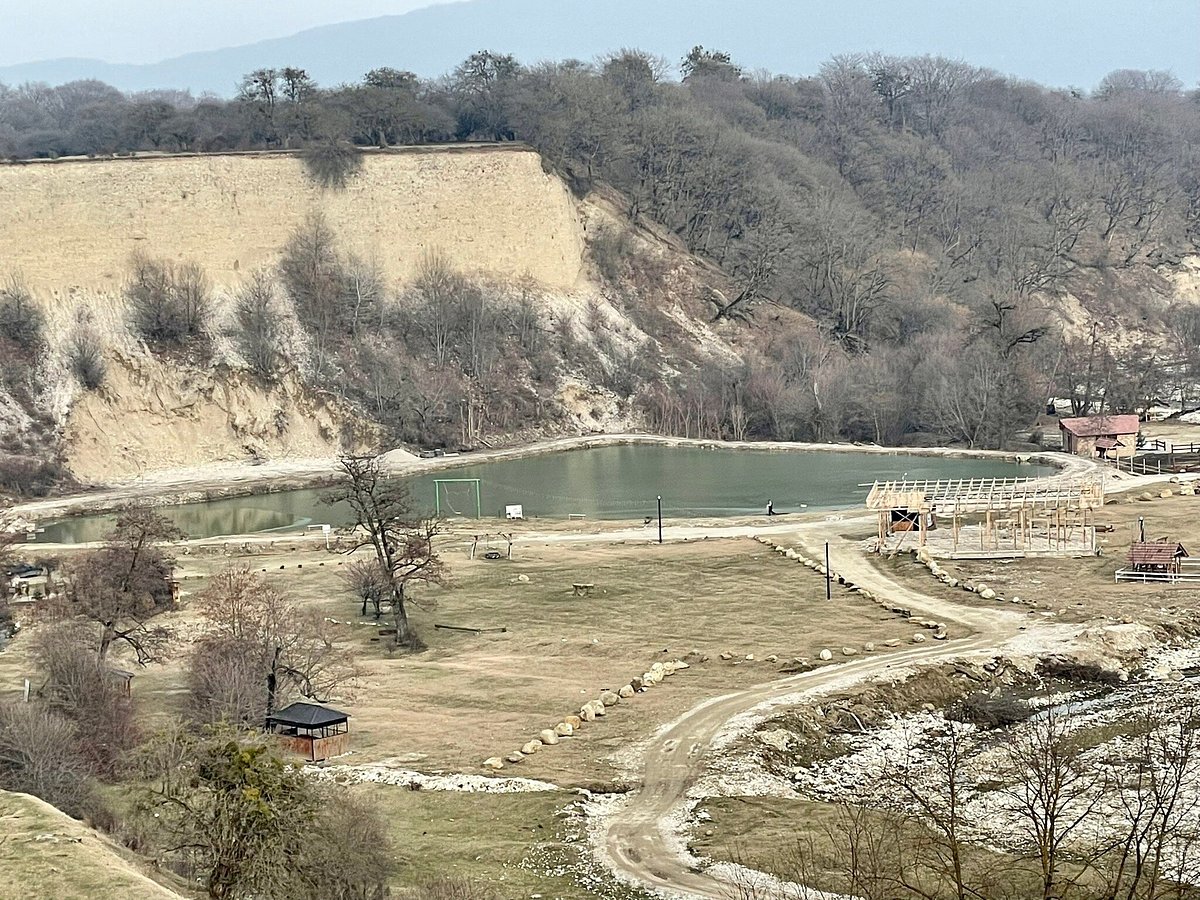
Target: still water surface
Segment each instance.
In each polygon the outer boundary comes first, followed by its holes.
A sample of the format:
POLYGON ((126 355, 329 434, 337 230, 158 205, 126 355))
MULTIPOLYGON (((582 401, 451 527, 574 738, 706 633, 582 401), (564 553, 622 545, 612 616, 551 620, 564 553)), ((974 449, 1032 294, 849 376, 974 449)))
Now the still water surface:
MULTIPOLYGON (((664 517, 737 516, 764 512, 769 499, 777 512, 851 507, 862 502, 867 490, 858 485, 882 478, 1032 477, 1053 473, 1049 468, 990 459, 850 452, 730 450, 634 445, 568 451, 466 466, 408 478, 415 503, 432 511, 435 501, 435 478, 479 478, 482 516, 502 519, 506 504, 521 504, 526 517, 565 518, 572 513, 598 519, 633 519, 656 514, 656 497, 661 494, 664 517)), ((192 538, 294 530, 322 523, 347 524, 351 514, 343 505, 323 505, 321 490, 304 489, 164 507, 162 511, 192 538)), ((48 524, 38 541, 70 543, 100 539, 112 525, 112 516, 83 516, 48 524)), ((442 514, 475 516, 474 493, 464 485, 445 485, 441 491, 442 514)))

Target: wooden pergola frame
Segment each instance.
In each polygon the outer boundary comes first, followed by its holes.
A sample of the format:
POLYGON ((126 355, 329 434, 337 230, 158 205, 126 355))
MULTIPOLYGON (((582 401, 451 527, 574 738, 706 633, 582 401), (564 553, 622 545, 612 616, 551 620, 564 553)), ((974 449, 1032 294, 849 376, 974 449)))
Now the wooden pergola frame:
POLYGON ((1014 551, 1046 550, 1059 552, 1067 547, 1077 529, 1082 529, 1088 548, 1095 547, 1094 512, 1104 504, 1104 485, 1100 479, 1055 478, 957 479, 910 481, 876 481, 870 487, 865 506, 879 515, 879 549, 884 550, 893 531, 892 523, 896 517, 906 521, 916 520, 919 545, 925 546, 930 521, 939 517, 950 519, 953 532, 953 551, 959 551, 963 516, 982 516, 979 551, 1000 550, 1001 530, 1011 531, 1014 551), (1046 545, 1034 537, 1045 527, 1046 545))

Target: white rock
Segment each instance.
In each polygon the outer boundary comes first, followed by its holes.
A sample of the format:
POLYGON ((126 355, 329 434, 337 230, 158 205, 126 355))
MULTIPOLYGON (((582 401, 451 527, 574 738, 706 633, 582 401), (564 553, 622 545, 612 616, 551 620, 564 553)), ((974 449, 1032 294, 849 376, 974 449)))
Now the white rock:
POLYGON ((828 648, 820 650, 819 658, 824 661, 828 661, 832 659, 832 653, 828 648))
POLYGON ((552 729, 544 729, 539 733, 538 737, 542 744, 547 745, 556 745, 559 741, 559 737, 556 731, 552 729))
POLYGON ((504 763, 502 759, 498 757, 490 757, 482 763, 483 767, 495 770, 500 770, 504 768, 504 763))

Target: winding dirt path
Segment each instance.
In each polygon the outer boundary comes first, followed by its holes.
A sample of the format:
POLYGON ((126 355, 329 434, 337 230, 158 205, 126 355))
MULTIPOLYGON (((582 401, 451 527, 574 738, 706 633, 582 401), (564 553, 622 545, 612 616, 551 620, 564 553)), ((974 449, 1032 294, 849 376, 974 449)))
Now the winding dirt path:
POLYGON ((682 851, 682 837, 675 833, 690 786, 705 773, 713 743, 733 719, 771 701, 798 701, 803 694, 851 683, 895 669, 995 648, 1016 634, 1027 619, 1009 610, 969 607, 922 595, 892 581, 864 560, 860 549, 836 534, 853 522, 842 521, 803 524, 791 530, 813 552, 828 539, 832 568, 890 602, 907 607, 915 613, 969 628, 973 635, 937 644, 925 645, 798 674, 707 700, 683 715, 652 740, 645 751, 640 788, 606 821, 602 837, 601 855, 620 878, 672 896, 716 899, 733 897, 732 885, 709 872, 695 867, 682 851))

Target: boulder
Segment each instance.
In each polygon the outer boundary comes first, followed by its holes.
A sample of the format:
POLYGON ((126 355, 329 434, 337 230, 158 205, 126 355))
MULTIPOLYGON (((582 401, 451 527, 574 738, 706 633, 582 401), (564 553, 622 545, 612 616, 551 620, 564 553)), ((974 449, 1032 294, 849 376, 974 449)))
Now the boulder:
POLYGON ((871 601, 876 599, 873 593, 866 589, 860 589, 860 596, 864 599, 871 601))
POLYGON ((732 659, 732 654, 724 651, 719 654, 719 659, 727 661, 732 659))
POLYGON ((832 659, 832 652, 827 648, 821 650, 819 654, 819 658, 824 661, 828 661, 832 659))
POLYGON ((1168 489, 1164 489, 1159 493, 1159 497, 1163 499, 1169 498, 1173 495, 1172 491, 1168 489))
POLYGON ((660 676, 665 674, 666 670, 666 666, 661 662, 656 662, 651 665, 650 670, 652 672, 659 674, 660 676))
POLYGON ((674 667, 676 671, 684 670, 690 668, 689 664, 685 662, 677 659, 674 663, 674 667))
POLYGON ((793 549, 789 548, 784 553, 785 557, 792 560, 796 560, 799 558, 797 552, 793 549))
POLYGON ((560 737, 564 737, 573 735, 574 729, 570 724, 564 721, 557 724, 553 730, 556 735, 560 737))
POLYGON ((579 716, 578 717, 581 722, 591 722, 595 720, 595 713, 593 708, 589 705, 586 704, 580 708, 579 716))
POLYGON ((842 648, 842 652, 843 656, 855 656, 859 651, 855 648, 846 646, 842 648))
POLYGON ((600 700, 605 707, 616 705, 619 701, 620 697, 616 692, 610 691, 604 691, 600 696, 600 700))
POLYGON ((511 764, 521 762, 524 758, 524 754, 518 752, 506 757, 506 761, 511 764))
POLYGON ((582 723, 581 717, 574 715, 569 715, 564 718, 564 723, 570 726, 573 731, 579 729, 582 723))
POLYGON ((913 643, 924 643, 926 639, 925 635, 921 633, 916 633, 912 636, 911 641, 913 643))
POLYGON ((755 656, 752 652, 751 654, 746 654, 744 658, 747 661, 753 661, 755 660, 755 656))
POLYGON ((942 641, 948 639, 948 634, 943 630, 939 630, 933 634, 934 640, 942 641))
POLYGON ((559 741, 559 737, 555 730, 551 729, 544 729, 539 733, 538 737, 542 744, 547 745, 556 745, 559 741))
POLYGON ((996 592, 990 588, 985 587, 978 592, 981 598, 987 600, 993 600, 997 598, 996 592))
POLYGON ((597 699, 590 702, 589 705, 592 709, 593 714, 596 718, 606 716, 606 706, 601 700, 597 699))
POLYGON ((869 653, 875 651, 876 645, 872 642, 866 642, 863 646, 863 651, 869 653))
POLYGON ((525 574, 519 574, 516 579, 518 583, 527 584, 530 582, 529 576, 525 574))
POLYGON ((770 663, 774 663, 778 661, 778 657, 776 654, 772 654, 765 657, 765 661, 770 663))
POLYGON ((642 690, 645 684, 643 678, 639 677, 633 677, 630 682, 630 686, 635 693, 642 690))
POLYGON ((539 751, 544 746, 541 740, 533 740, 522 746, 521 751, 526 756, 531 755, 539 751))
POLYGON ((633 686, 628 684, 621 687, 618 691, 618 697, 622 699, 628 699, 633 697, 635 693, 633 686))
POLYGON ((889 639, 884 642, 884 646, 891 648, 898 647, 902 643, 900 639, 892 638, 894 639, 889 639))
POLYGON ((493 770, 500 770, 504 768, 504 763, 502 759, 498 757, 490 757, 482 763, 483 767, 493 770))

